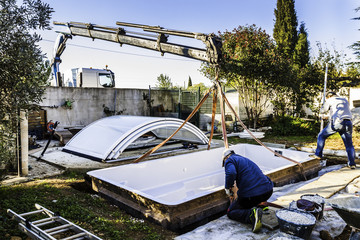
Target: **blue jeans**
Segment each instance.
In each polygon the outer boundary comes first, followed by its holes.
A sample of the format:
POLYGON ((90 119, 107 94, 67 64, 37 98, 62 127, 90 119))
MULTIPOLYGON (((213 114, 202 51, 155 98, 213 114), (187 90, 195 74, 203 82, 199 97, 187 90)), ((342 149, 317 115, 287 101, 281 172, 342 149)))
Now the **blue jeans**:
POLYGON ((338 121, 334 121, 336 122, 331 121, 318 135, 317 142, 317 148, 315 154, 320 157, 322 157, 325 144, 325 140, 330 136, 337 132, 339 133, 344 143, 346 150, 348 158, 348 164, 352 166, 353 165, 355 165, 355 151, 352 140, 352 130, 353 128, 351 120, 344 119, 346 120, 338 121))
POLYGON ((238 221, 242 223, 251 223, 250 219, 251 209, 253 207, 255 207, 262 202, 264 202, 268 200, 271 196, 273 192, 273 190, 269 190, 271 191, 265 193, 258 196, 242 198, 243 197, 239 197, 235 200, 232 203, 229 207, 227 211, 227 215, 230 219, 238 221))

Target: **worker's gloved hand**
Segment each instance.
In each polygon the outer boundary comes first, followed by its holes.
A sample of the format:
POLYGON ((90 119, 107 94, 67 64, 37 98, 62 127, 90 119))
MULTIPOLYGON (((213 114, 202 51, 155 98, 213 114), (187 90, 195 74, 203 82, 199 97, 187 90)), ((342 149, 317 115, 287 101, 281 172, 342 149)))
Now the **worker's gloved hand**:
POLYGON ((227 196, 232 197, 234 194, 232 190, 230 189, 226 189, 225 187, 225 191, 227 195, 227 196))

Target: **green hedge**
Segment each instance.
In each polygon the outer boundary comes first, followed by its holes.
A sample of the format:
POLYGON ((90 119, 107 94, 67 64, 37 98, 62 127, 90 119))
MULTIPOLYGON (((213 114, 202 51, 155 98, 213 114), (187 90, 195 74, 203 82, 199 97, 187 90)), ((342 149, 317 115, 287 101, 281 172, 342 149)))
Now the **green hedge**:
POLYGON ((282 116, 274 118, 271 124, 271 128, 273 128, 266 134, 281 136, 317 136, 318 133, 320 129, 320 124, 318 121, 288 116, 282 116))

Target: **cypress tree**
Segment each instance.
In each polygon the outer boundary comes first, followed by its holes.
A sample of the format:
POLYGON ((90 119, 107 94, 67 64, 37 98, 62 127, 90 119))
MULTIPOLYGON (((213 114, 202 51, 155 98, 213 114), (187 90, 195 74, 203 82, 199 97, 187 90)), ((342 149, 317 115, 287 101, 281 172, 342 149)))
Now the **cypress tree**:
MULTIPOLYGON (((358 41, 349 46, 349 48, 351 48, 354 52, 355 56, 356 54, 357 59, 360 59, 360 41, 358 41)), ((352 20, 360 20, 360 17, 354 17, 356 18, 352 18, 352 20)), ((360 11, 360 7, 358 7, 354 10, 357 12, 359 12, 360 11)))
POLYGON ((188 82, 188 87, 191 87, 192 85, 192 80, 190 76, 189 75, 188 82))
POLYGON ((297 27, 298 23, 295 8, 295 0, 277 0, 277 7, 274 11, 275 15, 275 23, 274 27, 273 36, 276 42, 279 49, 288 59, 292 58, 293 52, 295 48, 297 40, 297 27))
POLYGON ((302 22, 299 29, 298 38, 294 51, 293 60, 296 65, 301 68, 305 67, 308 64, 310 60, 309 51, 310 45, 308 39, 308 35, 306 31, 305 24, 306 23, 302 22))

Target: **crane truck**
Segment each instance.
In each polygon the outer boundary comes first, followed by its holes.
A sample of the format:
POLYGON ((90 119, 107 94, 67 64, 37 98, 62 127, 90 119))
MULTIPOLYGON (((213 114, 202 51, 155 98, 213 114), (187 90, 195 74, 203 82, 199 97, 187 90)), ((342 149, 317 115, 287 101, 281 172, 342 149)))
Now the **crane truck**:
MULTIPOLYGON (((124 44, 147 49, 158 51, 163 55, 169 53, 206 62, 211 64, 218 65, 221 59, 221 52, 222 42, 220 38, 214 34, 208 34, 182 31, 165 29, 163 27, 138 24, 121 22, 116 22, 117 27, 111 27, 98 25, 89 23, 73 22, 56 22, 55 20, 54 25, 61 27, 65 27, 65 31, 58 31, 58 36, 54 48, 52 64, 52 69, 55 80, 55 86, 62 86, 63 84, 59 70, 59 64, 62 62, 60 57, 66 46, 66 42, 74 36, 80 36, 95 39, 103 40, 117 43, 121 46, 124 44), (194 47, 168 42, 168 36, 173 36, 189 38, 200 40, 205 44, 205 48, 194 47), (137 32, 125 30, 124 27, 141 29, 145 32, 137 32)), ((83 73, 82 77, 72 83, 73 86, 105 87, 115 87, 114 75, 110 70, 106 72, 99 72, 93 70, 92 74, 97 73, 96 77, 91 77, 83 73)))
POLYGON ((66 78, 65 75, 61 75, 61 78, 59 82, 61 82, 61 86, 74 87, 84 87, 111 88, 115 87, 115 73, 106 67, 105 69, 83 68, 72 68, 70 74, 69 72, 66 78))
POLYGON ((50 78, 50 82, 52 86, 56 86, 77 87, 90 87, 111 88, 115 87, 115 74, 110 69, 109 70, 107 64, 105 69, 85 68, 74 68, 70 70, 72 71, 67 73, 67 77, 64 77, 64 74, 59 71, 59 66, 62 61, 61 56, 66 46, 66 40, 73 37, 69 34, 62 34, 62 33, 57 36, 54 46, 53 58, 51 63, 52 69, 52 77, 50 78))

